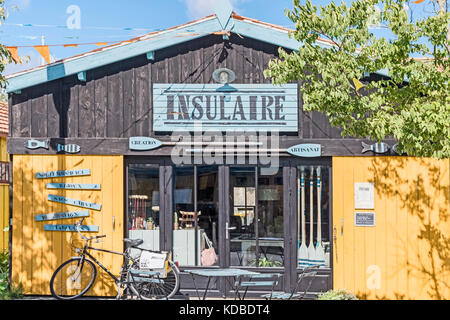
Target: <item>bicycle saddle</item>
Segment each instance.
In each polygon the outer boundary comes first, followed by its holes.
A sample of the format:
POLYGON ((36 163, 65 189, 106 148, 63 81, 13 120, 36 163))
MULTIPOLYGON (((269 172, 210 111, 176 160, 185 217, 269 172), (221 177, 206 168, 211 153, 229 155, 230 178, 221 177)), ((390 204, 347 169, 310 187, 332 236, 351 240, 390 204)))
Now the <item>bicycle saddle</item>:
POLYGON ((136 247, 140 245, 144 242, 142 239, 131 239, 125 238, 123 239, 124 243, 125 243, 132 247, 136 247))

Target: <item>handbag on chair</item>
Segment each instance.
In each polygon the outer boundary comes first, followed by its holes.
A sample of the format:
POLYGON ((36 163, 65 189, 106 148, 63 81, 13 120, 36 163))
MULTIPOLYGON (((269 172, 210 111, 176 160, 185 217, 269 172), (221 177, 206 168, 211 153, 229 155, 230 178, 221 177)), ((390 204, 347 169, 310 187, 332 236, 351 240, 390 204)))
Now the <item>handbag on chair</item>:
POLYGON ((217 255, 216 255, 214 247, 212 246, 212 242, 210 241, 206 235, 206 233, 203 233, 203 234, 207 248, 203 249, 201 253, 201 265, 204 266, 210 266, 214 265, 217 261, 217 255))

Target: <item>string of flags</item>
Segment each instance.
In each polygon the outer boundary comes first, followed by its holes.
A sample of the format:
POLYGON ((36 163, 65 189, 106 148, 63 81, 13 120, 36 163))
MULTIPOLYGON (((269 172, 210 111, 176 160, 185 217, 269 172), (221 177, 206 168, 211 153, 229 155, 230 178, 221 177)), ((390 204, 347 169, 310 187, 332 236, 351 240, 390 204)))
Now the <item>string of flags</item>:
MULTIPOLYGON (((4 47, 10 52, 12 60, 16 63, 21 64, 22 62, 19 55, 18 50, 20 48, 34 48, 42 57, 49 65, 51 63, 50 56, 50 47, 62 47, 66 48, 71 47, 77 48, 78 46, 91 45, 95 45, 99 47, 116 44, 128 44, 137 41, 137 39, 131 39, 133 40, 119 41, 100 42, 80 43, 61 44, 45 45, 39 45, 9 46, 4 47)), ((210 34, 221 35, 225 33, 229 36, 231 32, 227 31, 223 32, 223 31, 207 33, 196 33, 192 30, 187 30, 187 32, 180 32, 173 37, 186 37, 210 34)), ((173 36, 158 36, 151 39, 162 39, 167 38, 173 36)))

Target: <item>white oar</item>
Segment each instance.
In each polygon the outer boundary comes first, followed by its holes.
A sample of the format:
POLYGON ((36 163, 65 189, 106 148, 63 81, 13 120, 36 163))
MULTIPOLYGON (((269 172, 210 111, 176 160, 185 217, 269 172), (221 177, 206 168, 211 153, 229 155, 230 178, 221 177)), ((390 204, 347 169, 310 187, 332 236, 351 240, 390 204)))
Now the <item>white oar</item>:
POLYGON ((300 246, 298 250, 298 267, 304 268, 309 266, 308 251, 306 244, 306 240, 305 211, 305 176, 304 169, 305 168, 301 167, 301 178, 300 182, 301 196, 301 233, 301 242, 300 246))
POLYGON ((322 248, 321 229, 321 171, 320 167, 317 167, 317 215, 318 213, 317 222, 317 234, 316 255, 317 265, 321 266, 325 266, 325 254, 323 246, 322 248))
POLYGON ((308 248, 308 253, 309 265, 312 266, 316 265, 316 254, 314 245, 313 240, 313 234, 314 230, 313 225, 313 220, 314 222, 313 215, 314 211, 313 204, 313 198, 314 178, 313 180, 314 172, 314 167, 311 167, 310 174, 310 242, 308 248))

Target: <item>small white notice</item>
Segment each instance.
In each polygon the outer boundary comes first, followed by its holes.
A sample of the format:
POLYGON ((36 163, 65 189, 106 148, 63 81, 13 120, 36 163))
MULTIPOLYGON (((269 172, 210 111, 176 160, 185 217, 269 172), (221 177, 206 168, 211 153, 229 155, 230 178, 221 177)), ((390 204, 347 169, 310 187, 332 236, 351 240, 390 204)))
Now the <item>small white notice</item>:
POLYGON ((374 184, 372 183, 355 183, 354 186, 355 187, 354 191, 355 209, 374 209, 374 184))
POLYGON ((164 270, 165 266, 165 263, 167 255, 164 253, 157 253, 145 251, 143 251, 140 257, 139 261, 139 265, 140 269, 141 269, 164 270))

